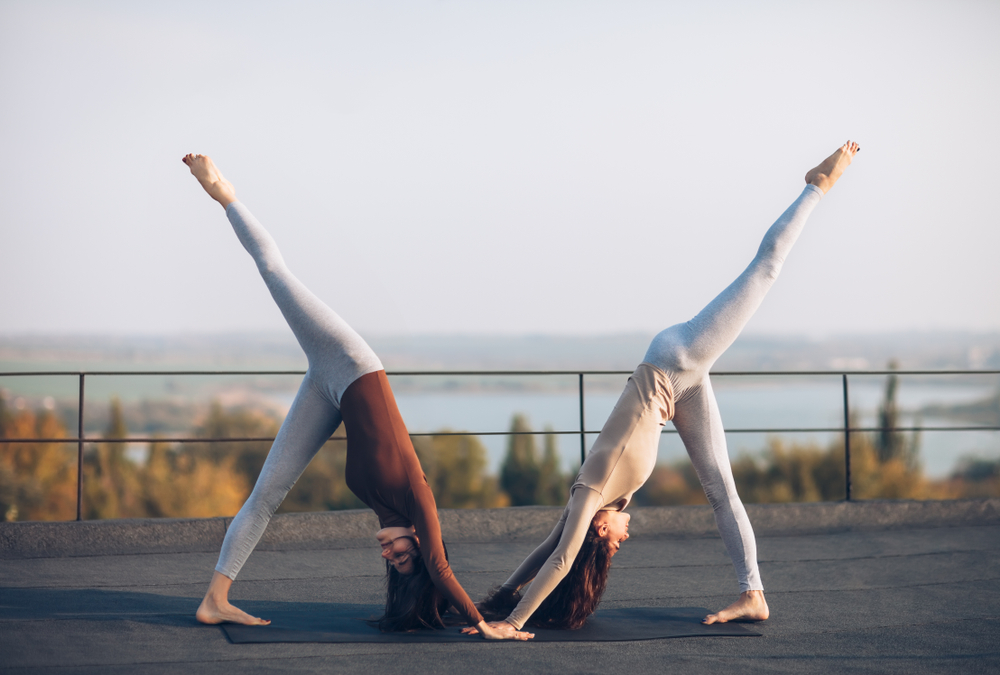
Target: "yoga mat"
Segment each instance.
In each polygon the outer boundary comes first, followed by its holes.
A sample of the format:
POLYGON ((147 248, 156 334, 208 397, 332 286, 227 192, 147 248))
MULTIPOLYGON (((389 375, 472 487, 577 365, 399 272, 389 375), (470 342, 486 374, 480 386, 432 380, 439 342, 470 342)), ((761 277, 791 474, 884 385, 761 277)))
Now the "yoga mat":
MULTIPOLYGON (((363 620, 380 616, 380 607, 371 605, 328 604, 317 610, 317 605, 311 603, 307 610, 286 609, 268 613, 266 617, 273 621, 268 627, 225 624, 220 626, 234 644, 285 642, 325 642, 338 643, 477 642, 482 638, 460 634, 460 627, 404 633, 382 633, 363 620)), ((732 623, 708 625, 701 624, 701 619, 710 612, 703 608, 672 608, 641 607, 598 610, 580 630, 525 629, 536 634, 534 642, 575 641, 627 641, 682 637, 757 636, 761 635, 743 625, 732 623)))

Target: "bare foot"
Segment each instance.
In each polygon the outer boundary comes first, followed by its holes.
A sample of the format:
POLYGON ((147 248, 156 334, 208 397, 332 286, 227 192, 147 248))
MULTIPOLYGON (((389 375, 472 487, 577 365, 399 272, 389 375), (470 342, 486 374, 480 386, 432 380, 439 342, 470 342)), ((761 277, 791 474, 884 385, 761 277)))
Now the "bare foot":
POLYGON ((235 191, 233 185, 223 177, 221 173, 208 156, 197 154, 189 154, 181 159, 186 164, 208 194, 225 208, 231 203, 236 201, 235 191))
POLYGON ((209 588, 196 613, 196 617, 199 622, 207 624, 217 624, 227 622, 248 625, 269 625, 271 621, 252 616, 229 603, 228 594, 233 580, 215 570, 209 588))
POLYGON ((196 617, 198 621, 205 624, 234 623, 248 625, 268 625, 272 622, 251 615, 230 604, 227 600, 219 602, 215 600, 210 596, 206 596, 203 600, 196 613, 196 617))
POLYGON ((755 621, 762 621, 769 618, 769 609, 762 591, 756 590, 743 592, 738 600, 726 608, 714 614, 710 614, 703 619, 703 624, 723 623, 734 620, 755 621))
POLYGON ((840 177, 843 172, 850 164, 855 154, 860 151, 860 146, 852 141, 848 141, 836 151, 817 166, 809 171, 804 178, 807 183, 819 187, 825 194, 830 190, 840 177))

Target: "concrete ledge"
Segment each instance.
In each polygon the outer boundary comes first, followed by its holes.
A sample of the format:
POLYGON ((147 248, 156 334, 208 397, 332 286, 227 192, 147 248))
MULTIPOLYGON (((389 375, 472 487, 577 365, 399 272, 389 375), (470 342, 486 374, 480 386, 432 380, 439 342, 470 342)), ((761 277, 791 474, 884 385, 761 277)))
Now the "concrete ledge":
POLYGON ((225 533, 224 518, 206 519, 126 519, 102 521, 0 523, 0 559, 64 557, 115 554, 206 551, 218 548, 225 533))
MULTIPOLYGON (((0 559, 9 559, 195 552, 218 552, 231 518, 202 519, 143 519, 75 522, 0 523, 0 559)), ((946 501, 876 501, 823 503, 746 505, 756 533, 760 536, 776 536, 847 530, 989 525, 1000 524, 1000 498, 946 501)), ((286 550, 326 548, 350 548, 368 544, 379 524, 373 512, 366 510, 341 511, 275 515, 258 547, 262 550, 286 550)), ((440 518, 445 539, 452 542, 497 541, 544 537, 559 518, 561 507, 519 507, 503 509, 441 510, 440 518)), ((710 506, 679 506, 675 507, 641 507, 629 510, 633 515, 631 530, 634 535, 691 537, 716 535, 716 527, 710 506)))
MULTIPOLYGON (((941 527, 955 525, 985 525, 1000 524, 1000 498, 946 501, 899 501, 881 500, 825 503, 765 504, 747 504, 746 508, 755 532, 759 536, 779 536, 843 530, 873 530, 908 527, 941 527)), ((635 534, 688 536, 714 535, 717 531, 712 510, 707 506, 653 507, 630 509, 633 515, 629 530, 635 534)))

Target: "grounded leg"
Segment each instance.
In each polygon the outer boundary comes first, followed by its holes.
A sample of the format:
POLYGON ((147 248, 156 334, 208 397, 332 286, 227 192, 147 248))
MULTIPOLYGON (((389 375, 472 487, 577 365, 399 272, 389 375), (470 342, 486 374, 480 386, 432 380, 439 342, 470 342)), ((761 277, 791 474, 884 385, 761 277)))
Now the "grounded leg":
POLYGON ((670 377, 676 399, 674 422, 714 511, 718 528, 734 565, 741 588, 741 597, 726 609, 705 618, 706 623, 724 622, 736 619, 765 620, 769 615, 757 564, 755 537, 744 507, 736 491, 721 418, 708 375, 711 366, 738 336, 753 315, 777 277, 808 217, 823 195, 834 185, 860 148, 856 143, 848 142, 806 175, 807 186, 799 197, 767 231, 754 259, 741 275, 692 320, 666 329, 654 338, 644 360, 663 369, 670 377))

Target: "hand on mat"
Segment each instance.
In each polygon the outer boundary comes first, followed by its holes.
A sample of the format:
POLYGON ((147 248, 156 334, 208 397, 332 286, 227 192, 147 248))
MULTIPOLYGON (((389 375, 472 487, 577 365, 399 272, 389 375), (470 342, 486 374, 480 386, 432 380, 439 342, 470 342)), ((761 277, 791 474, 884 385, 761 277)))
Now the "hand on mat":
POLYGON ((525 641, 535 637, 534 633, 530 633, 518 630, 506 621, 499 621, 489 622, 481 621, 477 626, 464 628, 461 632, 468 635, 481 634, 485 640, 518 640, 525 641))

